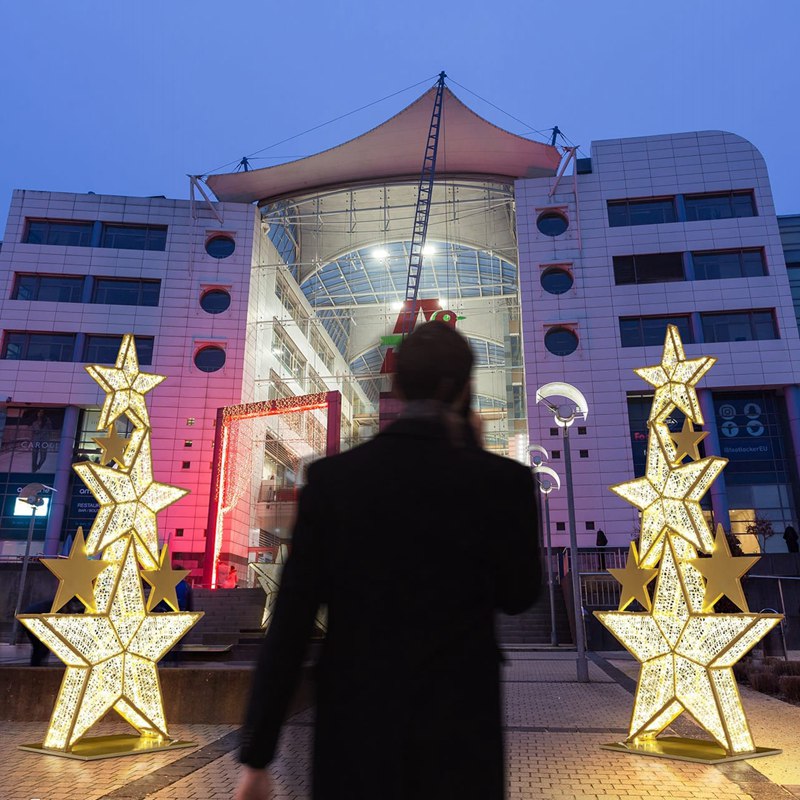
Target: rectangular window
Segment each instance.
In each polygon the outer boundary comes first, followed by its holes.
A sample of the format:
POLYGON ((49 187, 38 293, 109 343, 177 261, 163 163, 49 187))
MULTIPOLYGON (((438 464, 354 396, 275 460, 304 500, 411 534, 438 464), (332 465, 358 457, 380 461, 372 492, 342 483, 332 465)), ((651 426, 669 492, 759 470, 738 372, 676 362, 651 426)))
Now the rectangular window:
POLYGON ((683 343, 694 343, 694 338, 689 315, 684 315, 670 316, 634 317, 620 318, 619 322, 622 347, 650 346, 660 346, 664 343, 667 325, 678 326, 683 343))
POLYGON ((800 262, 787 262, 786 266, 794 309, 795 316, 800 329, 800 262))
POLYGON ((763 250, 759 248, 739 250, 692 252, 695 280, 705 280, 763 276, 767 274, 763 250))
POLYGON ((684 199, 687 221, 713 220, 756 216, 756 212, 752 190, 744 190, 705 194, 687 195, 684 199))
POLYGON ((106 304, 144 306, 158 306, 161 280, 95 278, 94 283, 91 302, 97 304, 106 304))
POLYGON ((28 220, 24 243, 43 245, 76 246, 87 247, 91 245, 93 223, 88 221, 28 220))
POLYGON ((333 373, 334 363, 334 357, 332 352, 327 345, 318 329, 312 325, 309 334, 309 343, 328 371, 333 373))
POLYGON ((609 223, 610 227, 632 226, 650 224, 672 223, 677 221, 675 202, 674 197, 652 198, 629 200, 609 201, 607 205, 609 223))
POLYGON ((278 276, 276 282, 276 295, 293 320, 300 328, 305 335, 308 329, 308 317, 302 307, 300 302, 289 288, 287 281, 282 276, 278 276))
POLYGON ((663 253, 622 256, 613 256, 613 263, 616 285, 653 283, 685 280, 685 276, 682 253, 663 253))
MULTIPOLYGON (((113 364, 116 360, 122 340, 122 336, 108 335, 94 335, 90 334, 85 337, 81 362, 88 363, 113 364)), ((141 365, 151 365, 152 361, 154 341, 153 337, 136 336, 135 341, 138 360, 141 365)))
POLYGON ((100 246, 106 248, 158 251, 164 251, 166 247, 167 226, 139 225, 112 223, 103 223, 100 246))
POLYGON ((4 338, 2 358, 12 360, 52 361, 69 362, 74 361, 74 354, 76 335, 69 333, 38 333, 7 331, 4 338))
POLYGON ((270 370, 270 381, 268 391, 268 400, 276 400, 295 396, 293 392, 274 370, 270 370))
POLYGON ((299 381, 303 381, 305 377, 306 362, 299 350, 280 326, 275 324, 273 330, 272 352, 293 377, 299 381))
POLYGON ((80 302, 85 278, 81 276, 57 276, 17 273, 11 299, 34 301, 61 302, 80 302))
POLYGON ((326 385, 315 370, 309 366, 308 369, 308 386, 307 391, 310 393, 327 393, 328 389, 326 385))
POLYGON ((708 313, 700 314, 703 328, 704 341, 708 343, 760 340, 767 340, 779 338, 773 310, 748 310, 736 312, 708 313))

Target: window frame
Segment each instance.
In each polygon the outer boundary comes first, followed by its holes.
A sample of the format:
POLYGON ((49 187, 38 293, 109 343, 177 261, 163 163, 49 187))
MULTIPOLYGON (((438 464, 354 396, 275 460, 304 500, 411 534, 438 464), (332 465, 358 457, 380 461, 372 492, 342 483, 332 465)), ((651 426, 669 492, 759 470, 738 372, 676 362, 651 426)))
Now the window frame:
POLYGON ((679 328, 683 344, 692 344, 696 341, 691 314, 629 316, 619 317, 618 321, 620 334, 620 344, 621 348, 636 347, 647 347, 662 346, 666 333, 666 327, 671 324, 679 328), (664 328, 658 340, 652 341, 647 340, 653 338, 653 332, 645 332, 645 326, 647 322, 663 321, 664 328), (634 342, 629 340, 626 343, 626 332, 622 326, 627 323, 638 323, 638 340, 634 342), (679 322, 685 322, 687 326, 683 330, 679 322))
MULTIPOLYGON (((121 345, 123 336, 119 334, 85 334, 79 360, 83 363, 114 364, 121 345), (94 346, 100 347, 100 340, 104 340, 109 349, 110 358, 102 358, 97 355, 89 356, 89 349, 94 346)), ((142 336, 136 335, 135 340, 137 358, 140 365, 151 365, 153 361, 154 336, 142 336)))
POLYGON ((685 222, 704 221, 713 221, 725 219, 731 219, 755 217, 759 215, 755 199, 754 189, 732 189, 719 191, 687 194, 683 196, 685 218, 685 222), (698 208, 693 207, 692 203, 714 198, 727 198, 730 202, 730 214, 721 216, 701 216, 697 214, 698 208), (749 196, 751 214, 735 214, 735 198, 749 196))
POLYGON ((607 205, 607 212, 608 226, 612 228, 621 227, 631 227, 650 224, 671 224, 679 221, 677 204, 675 195, 660 196, 645 198, 624 198, 606 201, 607 205), (637 221, 632 221, 631 208, 641 207, 649 204, 654 205, 658 203, 669 203, 672 219, 637 221), (613 221, 612 216, 612 209, 624 209, 624 221, 613 221))
POLYGON ((98 305, 113 305, 147 307, 158 307, 160 303, 161 279, 128 278, 97 276, 92 279, 92 287, 90 303, 98 305), (98 298, 98 294, 102 291, 107 292, 113 284, 130 284, 135 286, 137 297, 135 302, 128 302, 98 298), (155 288, 155 302, 143 302, 147 288, 151 291, 155 288))
POLYGON ((94 220, 75 220, 40 218, 27 218, 22 243, 44 246, 91 247, 94 229, 94 220), (79 241, 66 243, 49 241, 51 234, 62 228, 71 226, 82 228, 79 237, 79 241), (31 233, 31 225, 43 224, 47 226, 43 242, 30 241, 31 233))
POLYGON ((103 221, 101 225, 100 239, 98 244, 99 248, 110 249, 163 252, 166 248, 168 229, 167 225, 131 223, 103 221), (137 231, 142 233, 144 237, 144 246, 121 246, 114 237, 109 243, 110 229, 118 229, 117 233, 111 233, 112 237, 122 236, 124 242, 124 236, 126 231, 132 234, 137 231))
MULTIPOLYGON (((765 250, 762 246, 753 248, 738 248, 719 250, 703 250, 691 251, 691 255, 693 267, 694 280, 726 280, 730 279, 762 277, 768 275, 765 250), (698 275, 698 259, 716 256, 724 257, 725 256, 738 255, 739 275, 698 275), (746 274, 745 256, 754 253, 760 254, 760 264, 762 271, 758 274, 746 274)), ((718 272, 722 271, 718 266, 718 272)))
POLYGON ((43 273, 15 272, 10 299, 26 302, 55 302, 78 303, 82 302, 84 288, 87 276, 79 275, 60 275, 43 273), (49 279, 64 281, 76 281, 70 292, 71 295, 78 295, 69 299, 59 299, 39 298, 43 288, 42 284, 49 279), (33 279, 34 287, 31 297, 19 297, 22 279, 33 279))
POLYGON ((686 267, 683 251, 672 251, 664 253, 651 253, 616 255, 612 256, 612 264, 615 285, 634 285, 678 282, 687 281, 686 267), (662 257, 677 256, 680 264, 681 277, 663 277, 659 276, 653 279, 641 279, 639 273, 645 270, 644 259, 662 257), (631 270, 634 280, 622 280, 622 271, 627 267, 621 264, 623 259, 632 259, 632 264, 626 268, 631 270), (637 265, 637 259, 641 265, 637 265))
POLYGON ((705 343, 721 343, 747 341, 772 341, 781 339, 774 308, 761 309, 744 309, 714 312, 700 312, 700 319, 705 343), (749 338, 717 338, 714 332, 716 328, 712 326, 713 320, 725 317, 732 317, 742 315, 747 317, 751 334, 749 338), (758 321, 754 315, 768 315, 771 325, 773 336, 758 336, 759 325, 763 325, 765 320, 758 321))
POLYGON ((75 351, 77 340, 77 334, 68 332, 47 332, 6 330, 3 335, 2 350, 0 354, 0 359, 4 360, 70 363, 75 363, 75 351), (69 358, 30 358, 30 347, 35 344, 32 337, 62 337, 66 340, 59 345, 63 355, 65 347, 69 353, 69 358), (21 348, 21 354, 17 357, 9 356, 9 348, 12 344, 11 337, 22 337, 21 348))

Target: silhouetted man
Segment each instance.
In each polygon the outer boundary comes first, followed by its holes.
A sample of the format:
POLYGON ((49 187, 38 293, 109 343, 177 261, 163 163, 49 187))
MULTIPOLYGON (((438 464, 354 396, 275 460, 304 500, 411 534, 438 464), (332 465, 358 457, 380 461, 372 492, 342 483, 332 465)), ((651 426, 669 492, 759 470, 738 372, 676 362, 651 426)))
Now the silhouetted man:
POLYGON ((448 325, 436 322, 423 325, 405 340, 398 353, 394 393, 407 404, 397 421, 367 444, 312 464, 300 501, 290 554, 254 680, 240 754, 244 769, 236 800, 265 800, 273 796, 267 766, 275 754, 280 728, 298 680, 307 641, 320 603, 328 605, 328 630, 317 669, 316 716, 313 764, 313 798, 323 800, 501 800, 505 785, 499 676, 501 656, 495 640, 494 612, 520 613, 536 600, 540 580, 535 484, 527 467, 481 450, 469 410, 472 355, 466 340, 448 325))

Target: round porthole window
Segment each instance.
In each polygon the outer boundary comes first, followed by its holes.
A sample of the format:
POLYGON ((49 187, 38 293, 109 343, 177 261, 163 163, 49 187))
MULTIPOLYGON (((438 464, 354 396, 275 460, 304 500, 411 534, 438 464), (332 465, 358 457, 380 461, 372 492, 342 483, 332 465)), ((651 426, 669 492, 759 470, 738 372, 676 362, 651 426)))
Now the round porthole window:
POLYGON ((227 235, 217 235, 209 239, 206 243, 205 248, 207 253, 211 256, 218 259, 224 259, 231 255, 235 250, 236 245, 234 239, 227 235))
POLYGON ((223 367, 226 361, 226 355, 225 351, 222 347, 214 345, 208 345, 198 350, 194 357, 194 364, 201 371, 209 373, 218 371, 223 367))
POLYGON ((579 341, 577 335, 570 329, 563 327, 554 327, 547 331, 545 335, 544 342, 547 349, 552 354, 563 357, 571 354, 577 349, 579 341))
POLYGON ((559 267, 552 267, 544 270, 541 275, 540 279, 541 285, 547 293, 558 295, 566 292, 572 287, 574 282, 573 277, 568 270, 559 267))
POLYGON ((538 229, 542 234, 553 237, 563 234, 569 228, 569 223, 566 217, 562 213, 554 211, 546 211, 538 216, 536 225, 538 229))
POLYGON ((200 302, 201 308, 206 312, 212 314, 218 314, 227 310, 231 303, 231 297, 228 291, 221 289, 211 289, 206 291, 201 295, 200 302))

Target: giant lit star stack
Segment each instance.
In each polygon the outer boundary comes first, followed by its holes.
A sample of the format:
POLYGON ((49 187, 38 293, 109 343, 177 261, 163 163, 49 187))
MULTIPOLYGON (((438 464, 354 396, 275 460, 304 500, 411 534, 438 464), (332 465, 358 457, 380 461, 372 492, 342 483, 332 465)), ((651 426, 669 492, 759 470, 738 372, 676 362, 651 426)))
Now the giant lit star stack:
POLYGON ((90 462, 77 463, 73 468, 101 505, 85 543, 80 529, 67 560, 43 560, 61 581, 51 614, 19 615, 20 621, 64 662, 66 669, 44 742, 22 748, 75 758, 98 758, 188 745, 170 738, 163 709, 162 693, 156 664, 203 614, 179 611, 175 587, 186 572, 171 569, 167 547, 159 552, 156 513, 187 494, 186 490, 154 481, 151 451, 151 429, 144 395, 164 380, 164 376, 140 372, 133 335, 125 335, 114 367, 94 365, 85 368, 106 394, 97 430, 108 430, 109 436, 97 439, 103 451, 100 465, 90 462), (87 732, 112 708, 135 729, 136 734, 86 737, 87 732), (116 434, 117 421, 126 416, 134 427, 128 440, 116 434), (57 613, 74 596, 85 606, 85 613, 57 613), (154 606, 163 600, 170 612, 152 613, 154 606), (141 578, 152 586, 146 606, 141 578), (90 558, 101 553, 101 560, 90 558))
POLYGON ((635 372, 656 389, 649 419, 646 472, 643 477, 611 487, 615 493, 641 510, 641 531, 639 549, 632 543, 625 570, 611 570, 622 585, 619 610, 594 613, 641 664, 628 738, 607 747, 635 753, 710 762, 772 754, 778 751, 755 747, 744 713, 732 667, 781 620, 781 615, 749 613, 739 579, 758 558, 732 558, 721 525, 713 537, 699 503, 728 460, 712 456, 701 459, 696 445, 705 434, 692 429, 704 422, 694 386, 717 360, 708 356, 687 360, 677 327, 669 325, 661 363, 635 372), (659 735, 685 710, 714 740, 659 735), (678 408, 687 419, 681 434, 670 434, 666 420, 678 408), (725 594, 743 613, 714 613, 714 604, 725 594), (645 611, 625 611, 637 599, 645 611), (652 600, 647 585, 656 578, 652 600))

